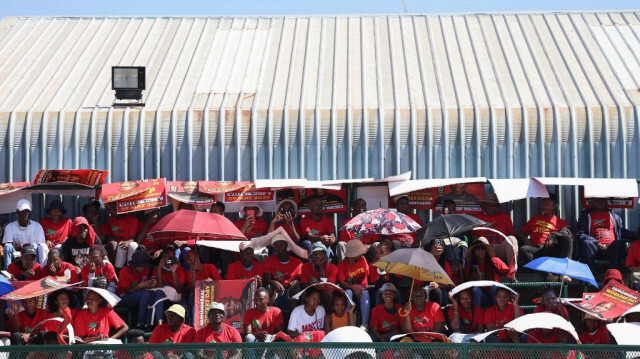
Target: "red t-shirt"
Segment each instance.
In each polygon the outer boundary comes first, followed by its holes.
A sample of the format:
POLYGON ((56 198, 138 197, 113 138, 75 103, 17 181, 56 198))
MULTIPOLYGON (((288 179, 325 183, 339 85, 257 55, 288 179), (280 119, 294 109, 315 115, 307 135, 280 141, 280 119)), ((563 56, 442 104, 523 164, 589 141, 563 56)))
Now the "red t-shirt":
POLYGON ((272 279, 277 281, 287 288, 295 279, 299 279, 301 274, 302 263, 299 259, 289 255, 289 261, 286 263, 281 263, 276 254, 266 258, 264 262, 264 272, 270 274, 272 279))
POLYGON ((347 258, 338 263, 337 267, 338 271, 337 278, 338 281, 344 281, 350 284, 357 284, 365 286, 368 286, 369 266, 363 255, 357 262, 353 264, 349 262, 347 258))
MULTIPOLYGON (((312 262, 308 262, 303 264, 301 271, 300 282, 305 285, 313 284, 321 281, 319 272, 315 270, 312 262)), ((325 274, 328 282, 336 284, 337 274, 338 270, 336 266, 332 264, 327 262, 324 267, 325 274)))
POLYGON ((110 308, 100 308, 95 316, 91 314, 88 309, 84 309, 78 312, 74 317, 73 326, 75 331, 75 335, 80 336, 88 336, 103 335, 108 337, 111 326, 116 329, 125 324, 123 320, 110 308))
MULTIPOLYGON (((246 238, 250 239, 254 237, 262 236, 266 234, 268 230, 268 224, 264 219, 257 217, 252 227, 247 229, 247 231, 243 233, 246 237, 246 238)), ((240 219, 236 221, 235 220, 234 225, 239 229, 241 229, 245 222, 245 219, 240 219)))
MULTIPOLYGON (((472 311, 466 312, 459 308, 459 312, 458 312, 461 324, 464 326, 464 333, 468 334, 471 333, 478 333, 478 326, 484 323, 484 310, 479 307, 474 307, 472 311)), ((448 313, 449 319, 452 319, 454 315, 454 308, 450 306, 448 313)))
MULTIPOLYGON (((485 280, 499 281, 499 276, 508 274, 509 268, 502 260, 497 257, 493 257, 492 261, 494 265, 494 274, 493 278, 488 278, 488 274, 486 272, 485 263, 477 264, 479 272, 485 275, 485 280)), ((472 266, 471 262, 467 262, 465 269, 465 273, 466 279, 470 277, 472 266)))
POLYGON ((558 312, 553 312, 546 310, 545 306, 543 305, 539 305, 537 306, 536 306, 533 312, 534 313, 549 312, 561 316, 567 320, 569 320, 568 313, 567 309, 563 306, 559 306, 559 308, 560 308, 558 312))
POLYGON ((242 342, 240 334, 236 329, 227 324, 223 323, 222 328, 220 333, 215 332, 210 325, 204 327, 197 331, 195 336, 193 340, 194 343, 225 343, 242 342))
POLYGON ((28 281, 37 279, 39 274, 41 270, 41 265, 34 261, 34 265, 30 268, 28 268, 34 270, 34 274, 29 276, 24 279, 18 279, 27 269, 24 270, 19 267, 17 261, 12 261, 6 270, 18 280, 28 281))
POLYGON ((316 221, 311 218, 311 216, 304 216, 300 221, 299 226, 301 230, 301 238, 303 238, 309 233, 316 236, 329 235, 335 233, 334 223, 332 219, 324 215, 320 221, 316 221))
POLYGON ((494 325, 495 329, 503 328, 505 324, 510 322, 515 318, 514 313, 514 305, 509 302, 505 310, 503 311, 498 310, 497 304, 485 310, 484 323, 486 325, 494 325))
POLYGON ((593 333, 584 332, 579 335, 579 339, 582 344, 609 344, 609 340, 607 331, 606 326, 602 325, 593 333))
POLYGON ((276 328, 284 325, 283 316, 281 310, 276 307, 269 307, 267 312, 263 313, 255 308, 251 308, 244 313, 243 326, 251 324, 252 333, 263 331, 269 334, 276 334, 276 328))
POLYGON ((598 213, 590 212, 591 223, 590 232, 591 236, 598 240, 598 242, 604 245, 607 245, 611 243, 615 240, 615 223, 612 219, 608 211, 598 213))
POLYGON ((626 261, 626 267, 636 266, 640 266, 640 241, 635 240, 630 246, 628 250, 628 253, 626 261))
MULTIPOLYGON (((475 216, 476 218, 489 223, 485 226, 499 231, 508 236, 514 234, 515 232, 510 216, 504 212, 498 212, 493 216, 489 216, 483 213, 481 213, 475 216)), ((488 240, 490 244, 499 244, 504 241, 504 237, 494 232, 485 230, 472 231, 472 234, 479 237, 484 236, 488 240)))
POLYGON ((395 306, 394 310, 391 315, 384 306, 384 304, 380 304, 372 309, 371 314, 370 324, 370 328, 375 328, 379 334, 383 335, 397 330, 401 327, 403 318, 400 316, 398 312, 402 305, 397 304, 393 305, 395 306))
MULTIPOLYGON (((363 244, 371 244, 376 242, 380 240, 380 235, 376 234, 363 234, 358 232, 354 232, 343 230, 339 232, 339 240, 343 242, 347 242, 353 239, 357 239, 361 240, 363 244)), ((354 217, 350 217, 341 222, 340 228, 346 225, 354 217)))
POLYGON ((135 239, 138 230, 139 222, 137 218, 131 215, 125 215, 121 218, 117 218, 114 216, 109 216, 109 224, 104 224, 100 226, 101 231, 107 236, 114 237, 109 239, 119 242, 124 240, 135 239))
POLYGON ((35 309, 34 317, 30 318, 24 310, 18 313, 19 325, 20 325, 19 329, 21 333, 30 333, 35 326, 39 323, 47 318, 48 314, 46 310, 39 308, 35 309))
MULTIPOLYGON (((168 271, 163 269, 162 271, 161 269, 161 278, 165 286, 166 285, 171 286, 171 287, 176 288, 176 286, 173 280, 173 276, 171 271, 168 271)), ((186 271, 183 267, 179 266, 178 265, 176 272, 177 277, 179 282, 184 283, 186 282, 186 275, 187 275, 186 271)))
POLYGON ((535 215, 521 228, 521 232, 527 235, 530 235, 530 240, 533 246, 538 246, 544 244, 549 233, 557 231, 568 226, 568 223, 564 220, 556 216, 549 217, 541 215, 535 215))
POLYGON ((436 323, 445 322, 444 316, 440 307, 437 303, 429 302, 425 302, 425 308, 421 311, 417 311, 413 305, 410 314, 409 312, 412 327, 414 332, 421 332, 423 331, 430 332, 434 330, 436 323))
MULTIPOLYGON (((49 321, 47 322, 46 322, 41 330, 48 332, 49 331, 53 331, 57 332, 58 330, 58 326, 62 323, 58 321, 49 321)), ((70 309, 72 318, 70 323, 73 327, 74 319, 79 311, 76 309, 70 309)), ((56 317, 52 313, 48 313, 46 319, 51 319, 56 317)), ((67 333, 67 329, 63 329, 63 334, 67 333)))
POLYGON ((72 226, 72 220, 63 217, 58 223, 53 223, 50 217, 45 217, 40 220, 40 223, 43 229, 45 236, 45 241, 51 241, 54 245, 54 246, 62 243, 65 241, 72 226))
POLYGON ((127 294, 127 288, 135 288, 137 285, 145 280, 148 280, 150 276, 150 268, 144 268, 141 274, 136 273, 131 266, 127 266, 120 271, 118 284, 116 290, 116 294, 120 296, 127 294))
MULTIPOLYGON (((106 276, 107 283, 114 282, 112 281, 117 281, 116 273, 114 268, 112 264, 108 262, 103 262, 102 266, 100 266, 95 268, 95 277, 102 275, 106 276)), ((88 281, 90 272, 90 264, 86 264, 81 271, 81 275, 85 286, 88 286, 88 281)))
POLYGON ((242 264, 240 260, 238 260, 230 264, 227 269, 226 278, 227 280, 231 280, 250 279, 256 276, 262 277, 265 271, 262 263, 255 261, 254 260, 251 269, 246 269, 242 264))
MULTIPOLYGON (((202 272, 196 272, 195 277, 196 281, 209 279, 216 280, 222 280, 222 279, 215 265, 211 264, 202 264, 203 268, 202 272)), ((195 285, 195 283, 192 283, 192 276, 190 271, 186 273, 187 287, 191 287, 195 285)))
POLYGON ((147 343, 157 344, 168 343, 192 343, 196 333, 196 330, 192 327, 183 323, 177 332, 172 332, 170 328, 169 324, 157 325, 147 343))
POLYGON ((69 283, 77 283, 81 281, 76 271, 75 266, 70 263, 66 262, 62 262, 60 269, 56 272, 52 274, 50 273, 48 264, 45 264, 45 266, 40 268, 40 270, 38 273, 38 279, 44 278, 48 276, 61 277, 65 277, 65 271, 69 271, 70 275, 70 279, 69 283))

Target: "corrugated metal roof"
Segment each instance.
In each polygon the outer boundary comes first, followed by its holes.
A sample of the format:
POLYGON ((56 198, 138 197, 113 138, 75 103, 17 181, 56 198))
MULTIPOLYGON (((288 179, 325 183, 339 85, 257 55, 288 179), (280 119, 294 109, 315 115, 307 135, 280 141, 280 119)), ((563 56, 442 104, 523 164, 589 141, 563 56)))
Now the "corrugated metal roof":
POLYGON ((305 177, 321 179, 381 176, 413 170, 417 178, 468 176, 509 177, 548 176, 629 176, 637 172, 637 162, 627 157, 638 152, 637 110, 640 100, 640 11, 611 11, 605 12, 359 16, 191 17, 11 17, 0 20, 0 140, 4 148, 22 148, 26 151, 4 153, 5 161, 14 162, 23 156, 27 166, 15 174, 11 168, 5 180, 18 180, 35 172, 30 167, 92 166, 110 169, 116 178, 141 177, 252 179, 278 177, 305 177), (113 109, 114 94, 110 84, 113 65, 147 66, 145 109, 113 109), (112 161, 128 153, 124 167, 112 161), (194 157, 205 163, 194 167, 194 157))

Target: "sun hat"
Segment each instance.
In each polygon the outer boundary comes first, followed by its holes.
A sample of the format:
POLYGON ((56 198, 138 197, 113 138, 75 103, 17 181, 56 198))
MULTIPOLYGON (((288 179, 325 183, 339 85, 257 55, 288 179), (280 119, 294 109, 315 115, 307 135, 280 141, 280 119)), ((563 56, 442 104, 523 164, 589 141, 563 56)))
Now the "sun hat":
POLYGON ((485 238, 481 237, 474 241, 468 249, 466 253, 466 259, 467 263, 471 263, 471 261, 475 247, 482 246, 486 249, 487 253, 491 258, 495 257, 495 253, 494 249, 488 242, 485 238))
POLYGON ((388 290, 393 291, 397 291, 397 289, 393 283, 388 282, 386 283, 385 283, 381 286, 380 291, 383 292, 388 290))
POLYGON ((322 242, 318 241, 314 243, 312 249, 312 253, 318 251, 325 252, 325 254, 327 249, 326 247, 322 242))
POLYGON ((64 214, 68 211, 65 208, 63 203, 59 200, 54 200, 50 202, 46 210, 47 213, 54 209, 58 209, 62 211, 63 215, 64 214))
POLYGON ((258 210, 256 214, 257 217, 259 217, 263 215, 263 210, 259 205, 258 203, 252 202, 248 202, 240 207, 240 211, 244 214, 247 207, 248 208, 254 207, 258 208, 258 210))
POLYGON ((212 302, 209 306, 209 311, 214 310, 219 310, 226 314, 226 312, 224 304, 217 302, 212 302))
POLYGON ((183 319, 185 319, 185 308, 181 305, 177 304, 173 304, 170 308, 165 311, 165 313, 170 312, 171 312, 179 316, 183 319))
POLYGON ((365 253, 366 253, 370 246, 371 245, 365 245, 361 242, 362 241, 357 239, 353 239, 346 243, 345 253, 345 257, 357 257, 365 253))

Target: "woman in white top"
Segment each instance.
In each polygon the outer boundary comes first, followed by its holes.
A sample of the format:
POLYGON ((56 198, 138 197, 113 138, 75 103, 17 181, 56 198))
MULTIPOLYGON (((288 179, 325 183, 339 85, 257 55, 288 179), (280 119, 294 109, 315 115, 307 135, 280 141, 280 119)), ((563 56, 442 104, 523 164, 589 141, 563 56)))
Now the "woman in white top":
POLYGON ((306 331, 320 330, 324 329, 325 308, 320 305, 320 292, 315 287, 311 287, 306 290, 305 297, 305 304, 297 306, 292 312, 289 320, 288 329, 288 334, 293 338, 306 331))

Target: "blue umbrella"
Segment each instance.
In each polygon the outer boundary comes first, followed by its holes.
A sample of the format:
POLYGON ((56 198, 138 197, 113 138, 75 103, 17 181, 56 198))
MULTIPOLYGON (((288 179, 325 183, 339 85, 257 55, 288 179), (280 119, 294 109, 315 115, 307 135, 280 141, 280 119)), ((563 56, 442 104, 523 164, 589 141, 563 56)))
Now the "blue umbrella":
POLYGON ((11 283, 10 282, 4 275, 0 275, 0 296, 1 296, 14 291, 14 289, 11 283))
POLYGON ((524 267, 535 270, 566 276, 589 283, 598 288, 597 282, 587 264, 575 261, 568 258, 540 257, 526 264, 524 267))

